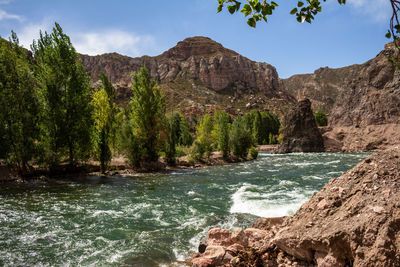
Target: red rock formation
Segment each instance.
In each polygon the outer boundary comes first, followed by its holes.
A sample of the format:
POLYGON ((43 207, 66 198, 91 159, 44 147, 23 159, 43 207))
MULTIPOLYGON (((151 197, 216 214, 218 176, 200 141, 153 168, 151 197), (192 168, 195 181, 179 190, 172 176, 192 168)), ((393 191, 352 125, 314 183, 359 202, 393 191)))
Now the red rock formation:
POLYGON ((317 127, 315 120, 314 115, 311 109, 311 102, 307 99, 298 102, 296 107, 285 116, 283 127, 283 139, 281 144, 278 149, 278 153, 305 152, 320 152, 324 151, 324 145, 322 136, 320 132, 317 127))
MULTIPOLYGON (((96 56, 81 55, 82 62, 88 71, 94 83, 98 81, 100 72, 103 71, 110 79, 117 89, 117 96, 120 101, 128 101, 130 95, 131 73, 138 70, 143 64, 149 69, 150 73, 160 84, 161 88, 167 92, 167 103, 182 109, 191 107, 190 100, 202 105, 213 104, 227 109, 228 96, 234 97, 230 104, 237 108, 243 108, 248 102, 247 96, 257 96, 260 100, 255 104, 263 106, 259 109, 281 110, 283 106, 296 102, 293 98, 286 93, 281 84, 275 68, 267 63, 260 63, 252 61, 231 50, 225 48, 220 44, 206 37, 195 37, 185 39, 169 50, 156 57, 148 57, 132 58, 119 55, 115 53, 96 56)), ((250 105, 247 109, 254 108, 250 105)))

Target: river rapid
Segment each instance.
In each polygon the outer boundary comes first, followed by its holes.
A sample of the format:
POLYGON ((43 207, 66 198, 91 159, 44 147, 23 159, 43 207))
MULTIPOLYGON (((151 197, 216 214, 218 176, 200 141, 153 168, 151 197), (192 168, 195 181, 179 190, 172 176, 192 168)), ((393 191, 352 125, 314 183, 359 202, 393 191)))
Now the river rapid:
POLYGON ((23 266, 78 266, 167 266, 186 259, 195 252, 200 240, 212 227, 222 227, 228 229, 236 227, 248 227, 258 216, 269 217, 292 215, 316 191, 320 190, 330 179, 341 175, 369 155, 365 153, 327 153, 274 155, 261 152, 258 160, 237 164, 153 174, 141 174, 130 176, 102 177, 94 176, 18 185, 12 184, 2 185, 0 189, 0 266, 23 266))

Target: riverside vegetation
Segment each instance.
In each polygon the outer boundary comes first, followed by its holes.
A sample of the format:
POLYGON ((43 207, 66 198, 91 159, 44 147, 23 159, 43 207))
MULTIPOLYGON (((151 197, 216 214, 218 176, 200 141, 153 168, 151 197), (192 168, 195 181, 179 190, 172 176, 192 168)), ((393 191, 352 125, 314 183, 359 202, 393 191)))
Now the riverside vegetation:
POLYGON ((186 119, 184 115, 178 112, 167 114, 165 100, 155 80, 150 77, 148 70, 144 67, 132 74, 132 87, 133 97, 125 108, 115 106, 115 90, 104 73, 100 73, 101 87, 92 89, 87 71, 83 66, 69 38, 63 31, 59 24, 55 23, 52 33, 40 33, 40 38, 31 45, 32 53, 22 48, 14 31, 9 41, 1 40, 0 61, 0 157, 21 176, 33 174, 39 170, 53 173, 74 171, 79 166, 92 160, 99 160, 101 172, 105 172, 114 156, 122 155, 128 159, 132 167, 146 169, 154 163, 162 156, 169 165, 175 165, 177 156, 188 155, 189 162, 200 161, 205 157, 209 158, 214 150, 220 151, 224 159, 247 159, 250 150, 250 158, 257 157, 256 145, 277 143, 280 124, 278 117, 268 112, 262 112, 255 110, 234 119, 227 113, 217 110, 212 114, 186 119))

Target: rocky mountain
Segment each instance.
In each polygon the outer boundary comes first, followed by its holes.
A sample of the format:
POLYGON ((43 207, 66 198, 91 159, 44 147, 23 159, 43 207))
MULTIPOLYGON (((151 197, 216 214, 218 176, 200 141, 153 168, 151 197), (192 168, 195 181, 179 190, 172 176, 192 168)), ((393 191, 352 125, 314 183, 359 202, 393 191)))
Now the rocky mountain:
POLYGON ((339 94, 331 111, 328 119, 329 123, 329 127, 324 134, 325 146, 328 151, 361 151, 380 150, 400 143, 399 133, 400 125, 400 74, 398 69, 388 61, 388 57, 395 57, 395 50, 393 44, 388 44, 383 51, 379 53, 376 57, 361 65, 361 67, 349 82, 345 83, 343 92, 339 94))
POLYGON ((389 44, 384 47, 386 48, 373 59, 365 63, 354 78, 345 86, 345 90, 338 97, 329 117, 330 125, 335 126, 358 126, 377 125, 391 123, 400 124, 400 75, 399 70, 388 61, 389 56, 394 56, 395 51, 393 45, 389 44))
POLYGON ((317 69, 313 74, 304 74, 294 75, 286 79, 281 80, 288 92, 294 96, 298 100, 306 98, 310 99, 312 102, 312 107, 313 111, 322 110, 327 113, 329 113, 333 106, 339 94, 343 92, 346 84, 352 80, 358 73, 363 66, 358 64, 340 68, 333 68, 325 67, 317 69))
POLYGON ((143 65, 147 67, 150 73, 159 83, 166 96, 167 105, 168 109, 182 110, 188 113, 201 113, 208 112, 216 108, 223 109, 233 114, 245 112, 252 109, 268 110, 281 115, 296 100, 285 91, 274 67, 266 63, 255 62, 237 53, 206 37, 192 37, 179 42, 176 46, 156 57, 145 56, 137 58, 132 58, 114 53, 95 56, 80 55, 82 62, 88 71, 94 84, 99 81, 99 74, 102 70, 114 85, 117 91, 117 100, 122 103, 127 102, 130 96, 131 76, 132 72, 136 71, 143 65))

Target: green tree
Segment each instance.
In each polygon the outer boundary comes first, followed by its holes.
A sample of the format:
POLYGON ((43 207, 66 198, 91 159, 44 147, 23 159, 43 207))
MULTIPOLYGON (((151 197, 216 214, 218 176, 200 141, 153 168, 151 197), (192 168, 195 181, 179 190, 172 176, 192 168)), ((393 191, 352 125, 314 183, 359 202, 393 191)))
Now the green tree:
POLYGON ((36 155, 37 149, 38 127, 38 113, 39 109, 37 93, 37 84, 28 60, 26 51, 19 46, 19 42, 16 35, 13 31, 10 43, 4 40, 0 40, 0 151, 0 157, 4 157, 9 164, 16 167, 19 173, 23 174, 27 172, 29 168, 28 162, 36 155))
POLYGON ((315 120, 317 124, 317 126, 327 126, 328 124, 328 120, 326 114, 321 110, 318 111, 314 113, 315 120))
POLYGON ((110 101, 110 97, 104 87, 102 87, 94 91, 92 99, 93 111, 94 126, 95 130, 96 157, 100 162, 101 171, 104 172, 109 162, 111 161, 112 155, 110 147, 112 136, 111 137, 112 128, 113 110, 114 106, 112 101, 110 101))
POLYGON ((246 127, 246 122, 243 117, 237 117, 235 121, 232 124, 230 132, 230 140, 231 150, 235 156, 242 158, 246 158, 250 147, 251 147, 253 142, 252 137, 250 130, 246 127))
POLYGON ((215 141, 216 146, 218 150, 222 152, 223 157, 226 158, 228 157, 230 152, 229 139, 229 135, 231 120, 229 114, 219 110, 215 110, 214 115, 214 125, 212 133, 213 138, 215 141))
POLYGON ((41 129, 42 143, 45 144, 45 161, 52 167, 59 163, 60 160, 67 158, 70 165, 74 165, 79 160, 87 160, 91 152, 91 140, 93 125, 92 115, 90 101, 90 79, 67 35, 63 31, 59 24, 56 23, 51 34, 41 32, 39 40, 33 43, 31 47, 37 64, 36 72, 40 86, 41 118, 41 129))
POLYGON ((127 157, 131 165, 135 167, 140 167, 140 162, 142 158, 142 153, 139 141, 136 135, 135 127, 134 122, 129 114, 124 114, 125 119, 123 120, 121 130, 119 136, 119 151, 127 157))
POLYGON ((199 153, 198 153, 201 158, 204 152, 207 156, 208 158, 211 154, 213 150, 213 143, 214 143, 212 135, 213 126, 213 122, 211 117, 209 114, 205 114, 200 122, 196 128, 197 142, 199 153))
POLYGON ((193 137, 190 131, 190 126, 188 122, 183 114, 181 114, 180 117, 180 131, 179 144, 185 146, 191 146, 193 142, 193 137))
POLYGON ((260 144, 261 145, 265 139, 265 135, 267 132, 265 128, 264 127, 261 115, 259 111, 256 111, 255 114, 253 122, 253 128, 252 126, 253 132, 253 138, 256 144, 260 144))
POLYGON ((164 150, 165 150, 166 159, 167 163, 171 165, 175 165, 176 161, 175 156, 176 158, 176 146, 178 145, 181 135, 181 129, 180 125, 181 121, 181 114, 177 112, 173 112, 170 116, 167 116, 167 130, 168 132, 164 150))
MULTIPOLYGON (((128 122, 127 127, 132 138, 136 140, 134 147, 139 146, 140 153, 138 153, 139 157, 139 161, 143 161, 154 162, 158 160, 158 154, 163 145, 162 132, 165 131, 165 101, 155 80, 151 78, 147 69, 143 66, 139 71, 132 74, 132 86, 133 96, 130 102, 127 117, 128 122)), ((134 165, 138 163, 133 160, 134 165)))

